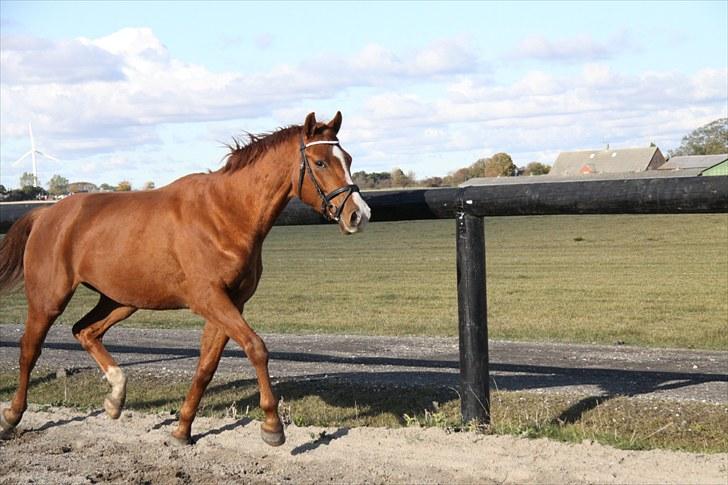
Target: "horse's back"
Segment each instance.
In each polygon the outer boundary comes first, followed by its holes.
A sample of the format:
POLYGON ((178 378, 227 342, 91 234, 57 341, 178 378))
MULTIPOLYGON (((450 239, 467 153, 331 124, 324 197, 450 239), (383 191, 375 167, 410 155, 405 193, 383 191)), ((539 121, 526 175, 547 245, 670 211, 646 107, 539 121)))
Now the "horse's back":
POLYGON ((174 256, 172 244, 175 231, 169 228, 178 225, 179 212, 173 209, 175 202, 167 200, 175 194, 149 192, 76 194, 60 201, 41 215, 29 238, 26 256, 26 268, 41 274, 42 279, 69 279, 73 287, 83 282, 88 284, 115 300, 141 307, 175 307, 179 305, 178 299, 163 290, 147 291, 149 287, 163 288, 159 280, 172 280, 181 278, 180 269, 174 256))

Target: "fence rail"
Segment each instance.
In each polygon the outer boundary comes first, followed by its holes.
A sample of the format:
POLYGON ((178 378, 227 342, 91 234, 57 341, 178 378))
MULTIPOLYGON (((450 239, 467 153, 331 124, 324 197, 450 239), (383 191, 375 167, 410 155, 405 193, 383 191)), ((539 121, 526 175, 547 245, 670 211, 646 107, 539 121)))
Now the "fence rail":
MULTIPOLYGON (((363 197, 372 209, 372 222, 454 218, 460 210, 479 217, 504 216, 590 214, 641 214, 710 213, 728 211, 728 177, 724 176, 715 177, 649 178, 614 180, 555 182, 531 182, 532 177, 522 177, 528 181, 500 185, 472 186, 461 188, 447 188, 377 191, 364 192, 363 197)), ((311 209, 294 199, 279 218, 277 224, 286 225, 315 224, 326 222, 311 209)))
MULTIPOLYGON (((550 182, 525 178, 521 183, 453 188, 364 192, 363 196, 372 210, 372 222, 453 218, 456 225, 457 277, 460 353, 461 410, 464 421, 476 420, 486 423, 490 421, 489 376, 487 329, 484 217, 499 216, 605 214, 652 214, 719 213, 728 212, 728 176, 711 177, 659 178, 644 178, 620 180, 578 180, 566 182, 550 182)), ((279 218, 276 225, 321 224, 326 222, 321 216, 297 200, 293 200, 279 218)), ((36 203, 1 203, 0 208, 0 225, 6 227, 24 213, 40 204, 36 203)))

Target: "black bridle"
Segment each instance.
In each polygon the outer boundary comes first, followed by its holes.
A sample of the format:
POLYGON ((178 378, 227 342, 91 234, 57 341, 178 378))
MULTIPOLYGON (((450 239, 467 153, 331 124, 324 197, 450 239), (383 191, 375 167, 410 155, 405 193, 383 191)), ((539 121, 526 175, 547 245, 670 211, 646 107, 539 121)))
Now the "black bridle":
POLYGON ((314 175, 305 152, 306 148, 317 144, 339 145, 339 141, 328 140, 316 141, 305 144, 302 137, 301 140, 300 148, 301 158, 298 188, 298 197, 302 200, 302 189, 305 176, 307 172, 322 202, 322 213, 328 220, 339 221, 340 215, 346 203, 353 193, 361 192, 359 188, 356 184, 348 184, 335 189, 327 194, 322 188, 314 175), (331 201, 341 194, 345 194, 343 201, 337 206, 331 201), (335 212, 330 212, 333 207, 335 212))

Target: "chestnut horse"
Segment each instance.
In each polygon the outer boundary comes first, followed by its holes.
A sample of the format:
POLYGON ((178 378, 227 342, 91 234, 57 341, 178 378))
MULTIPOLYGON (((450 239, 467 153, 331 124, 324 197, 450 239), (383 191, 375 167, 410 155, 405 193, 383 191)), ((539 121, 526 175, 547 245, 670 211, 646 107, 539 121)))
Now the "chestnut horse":
POLYGON ((266 135, 251 135, 248 144, 235 143, 222 168, 213 173, 188 175, 160 189, 142 192, 77 194, 57 202, 54 206, 33 211, 15 223, 0 244, 0 290, 11 288, 24 279, 28 310, 24 333, 20 341, 19 384, 9 407, 0 413, 1 432, 8 433, 19 423, 27 406, 29 377, 50 326, 63 311, 79 283, 99 293, 99 303, 72 327, 73 334, 98 364, 112 387, 103 404, 110 418, 119 418, 126 398, 126 376, 101 342, 106 331, 141 308, 159 310, 188 308, 205 319, 200 348, 200 358, 173 437, 180 443, 191 443, 191 426, 202 396, 215 371, 227 341, 232 339, 241 346, 255 369, 260 392, 260 406, 266 415, 261 427, 262 440, 275 447, 284 443, 285 436, 269 377, 267 348, 242 315, 244 306, 256 289, 262 272, 261 251, 263 240, 290 199, 296 196, 329 219, 336 221, 344 234, 352 234, 363 228, 371 213, 350 176, 351 156, 340 147, 337 137, 342 119, 339 111, 329 123, 319 123, 311 112, 303 125, 290 126, 266 135))

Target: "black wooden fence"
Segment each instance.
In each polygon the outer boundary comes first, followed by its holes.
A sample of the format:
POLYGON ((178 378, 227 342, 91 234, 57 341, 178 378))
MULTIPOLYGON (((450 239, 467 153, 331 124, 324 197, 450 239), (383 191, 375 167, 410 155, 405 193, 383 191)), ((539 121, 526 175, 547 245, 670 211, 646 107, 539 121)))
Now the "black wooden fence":
MULTIPOLYGON (((372 222, 453 218, 456 224, 457 282, 460 351, 461 418, 466 422, 474 420, 487 424, 490 420, 489 372, 486 294, 484 217, 499 216, 570 214, 664 214, 728 212, 728 176, 715 177, 655 178, 534 183, 532 178, 521 183, 453 188, 370 192, 362 194, 372 210, 372 222)), ((280 217, 278 224, 308 224, 325 222, 317 213, 295 200, 280 217)))
MULTIPOLYGON (((606 214, 664 214, 728 212, 728 176, 717 177, 643 178, 620 180, 579 180, 564 182, 535 182, 529 178, 521 183, 453 188, 364 192, 363 197, 372 209, 372 222, 452 218, 456 223, 457 281, 460 351, 461 408, 463 420, 487 423, 490 419, 489 376, 487 330, 484 218, 492 216, 606 214)), ((295 199, 278 218, 277 225, 300 225, 325 223, 324 218, 295 199)), ((0 204, 0 223, 6 223, 32 208, 0 204)))

